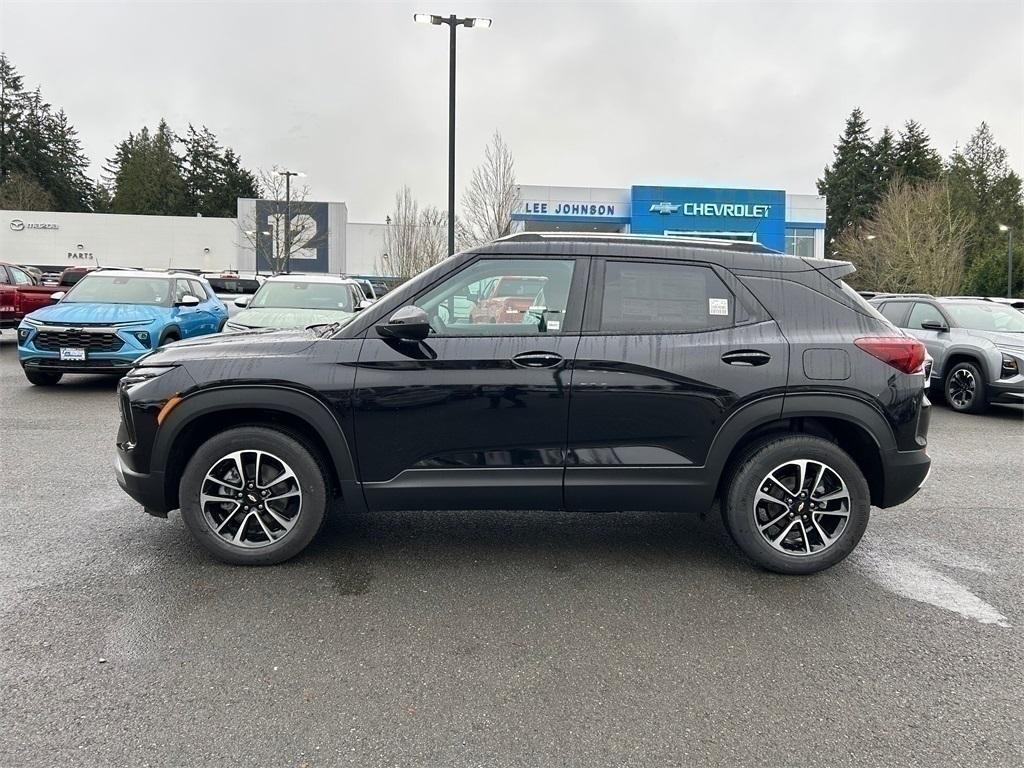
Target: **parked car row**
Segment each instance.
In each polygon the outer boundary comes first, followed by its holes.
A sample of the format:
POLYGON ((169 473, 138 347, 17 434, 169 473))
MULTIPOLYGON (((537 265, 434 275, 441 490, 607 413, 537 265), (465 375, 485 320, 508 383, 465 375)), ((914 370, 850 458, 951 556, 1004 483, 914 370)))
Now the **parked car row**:
POLYGON ((980 297, 936 297, 926 294, 877 294, 870 301, 892 323, 923 342, 934 361, 931 371, 933 397, 942 397, 953 410, 970 413, 981 413, 991 404, 1024 404, 1024 302, 1020 302, 1022 309, 1015 308, 1013 301, 980 297))
POLYGON ((2 280, 4 321, 10 327, 17 325, 19 358, 28 380, 37 385, 54 385, 67 373, 97 373, 124 374, 143 355, 167 343, 213 333, 298 328, 344 322, 370 304, 357 280, 321 275, 284 275, 250 280, 229 272, 203 276, 188 272, 161 272, 115 269, 91 270, 65 292, 31 284, 18 268, 0 264, 2 280), (230 318, 226 297, 237 313, 230 318))

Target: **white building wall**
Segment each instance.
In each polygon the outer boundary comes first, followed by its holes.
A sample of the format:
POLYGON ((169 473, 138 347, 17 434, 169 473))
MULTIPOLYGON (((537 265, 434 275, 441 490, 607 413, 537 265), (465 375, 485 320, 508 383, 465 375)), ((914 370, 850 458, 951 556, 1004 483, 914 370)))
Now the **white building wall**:
POLYGON ((385 224, 363 223, 353 223, 348 223, 346 248, 347 258, 347 267, 345 271, 350 274, 372 274, 387 275, 391 274, 388 267, 387 261, 383 256, 385 252, 385 233, 387 228, 385 224))
POLYGON ((78 265, 217 270, 235 267, 237 256, 235 219, 21 211, 0 211, 0 260, 59 268, 78 265))

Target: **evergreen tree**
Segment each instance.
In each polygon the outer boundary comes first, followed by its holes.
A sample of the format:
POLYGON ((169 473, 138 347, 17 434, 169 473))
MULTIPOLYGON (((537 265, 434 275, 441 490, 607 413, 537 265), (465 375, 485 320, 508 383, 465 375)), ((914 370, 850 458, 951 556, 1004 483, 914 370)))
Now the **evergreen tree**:
MULTIPOLYGON (((970 213, 974 222, 966 250, 967 275, 965 288, 967 292, 985 295, 1005 295, 1007 284, 1007 234, 999 230, 1000 223, 1013 229, 1015 242, 1021 242, 1024 207, 1021 178, 1008 167, 1006 150, 997 143, 988 125, 982 122, 962 151, 955 148, 948 162, 946 170, 955 205, 970 213)), ((1014 296, 1024 292, 1024 269, 1014 269, 1014 296)), ((1015 260, 1019 266, 1024 259, 1019 256, 1015 260)))
POLYGON ((875 175, 874 147, 871 139, 867 121, 859 108, 855 108, 850 115, 835 150, 835 156, 832 164, 824 169, 823 178, 817 181, 818 193, 827 197, 826 246, 827 255, 831 253, 836 237, 849 228, 856 227, 871 215, 881 191, 875 175))
POLYGON ((900 133, 895 148, 895 166, 902 179, 911 184, 939 179, 942 174, 942 161, 937 151, 930 146, 930 138, 918 122, 911 119, 906 122, 904 128, 900 133))
POLYGON ((237 213, 237 197, 258 197, 258 184, 255 176, 241 167, 240 158, 229 148, 222 148, 213 133, 204 125, 199 131, 189 124, 188 133, 184 138, 183 175, 186 186, 190 213, 196 213, 204 216, 231 217, 237 213))
POLYGON ((52 177, 49 181, 48 188, 55 201, 57 211, 91 211, 95 190, 93 184, 87 175, 88 163, 75 128, 71 124, 62 108, 47 121, 45 138, 52 168, 52 177))
POLYGON ((896 160, 894 134, 887 125, 873 147, 873 173, 877 189, 876 196, 879 201, 887 191, 896 174, 896 160))
POLYGON ((182 161, 174 149, 175 137, 165 121, 161 120, 154 134, 145 126, 137 135, 131 134, 116 147, 114 156, 105 168, 112 191, 111 209, 115 213, 153 215, 189 215, 187 193, 182 173, 182 161))

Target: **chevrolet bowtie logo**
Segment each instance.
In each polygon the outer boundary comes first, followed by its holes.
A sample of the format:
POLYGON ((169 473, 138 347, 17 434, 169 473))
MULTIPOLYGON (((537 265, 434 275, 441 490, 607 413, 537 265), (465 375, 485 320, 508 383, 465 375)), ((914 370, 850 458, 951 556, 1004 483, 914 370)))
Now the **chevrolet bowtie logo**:
POLYGON ((665 215, 675 213, 680 209, 680 205, 666 202, 662 202, 660 203, 652 204, 650 208, 650 212, 657 213, 665 215))

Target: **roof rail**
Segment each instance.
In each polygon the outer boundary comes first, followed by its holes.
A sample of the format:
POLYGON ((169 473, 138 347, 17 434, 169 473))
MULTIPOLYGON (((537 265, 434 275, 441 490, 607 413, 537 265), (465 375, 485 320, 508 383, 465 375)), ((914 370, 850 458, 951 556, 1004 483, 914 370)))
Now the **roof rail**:
POLYGON ((664 245, 693 245, 723 250, 734 250, 738 248, 747 251, 785 255, 756 242, 747 240, 732 240, 684 235, 667 235, 619 233, 560 232, 520 232, 497 239, 491 243, 562 241, 593 242, 664 245))

